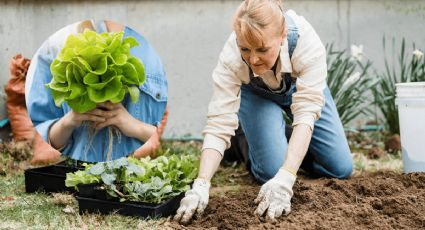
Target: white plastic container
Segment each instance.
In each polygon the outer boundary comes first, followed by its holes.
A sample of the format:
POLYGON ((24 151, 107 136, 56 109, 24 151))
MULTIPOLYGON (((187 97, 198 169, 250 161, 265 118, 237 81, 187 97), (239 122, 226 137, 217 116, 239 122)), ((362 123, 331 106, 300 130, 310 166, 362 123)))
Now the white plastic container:
POLYGON ((405 173, 416 172, 425 172, 425 82, 413 82, 411 83, 400 83, 396 84, 396 90, 397 94, 396 103, 398 107, 400 130, 400 134, 402 150, 402 159, 405 173))

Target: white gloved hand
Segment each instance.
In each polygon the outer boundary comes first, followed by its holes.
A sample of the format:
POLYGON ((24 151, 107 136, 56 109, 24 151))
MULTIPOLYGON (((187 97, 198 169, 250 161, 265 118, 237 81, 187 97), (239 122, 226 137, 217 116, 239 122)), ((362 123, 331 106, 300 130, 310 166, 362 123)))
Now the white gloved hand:
POLYGON ((281 168, 276 175, 262 186, 258 195, 254 203, 259 204, 255 212, 257 215, 262 216, 265 212, 267 210, 266 218, 271 221, 275 221, 275 218, 279 217, 283 214, 288 215, 291 211, 291 199, 293 195, 292 188, 295 182, 296 177, 291 173, 285 169, 281 168))
POLYGON ((192 189, 185 193, 185 197, 181 200, 179 209, 178 209, 176 214, 173 219, 178 222, 185 223, 189 222, 196 210, 197 216, 201 216, 206 207, 208 203, 209 197, 210 182, 204 179, 199 178, 194 181, 192 189))

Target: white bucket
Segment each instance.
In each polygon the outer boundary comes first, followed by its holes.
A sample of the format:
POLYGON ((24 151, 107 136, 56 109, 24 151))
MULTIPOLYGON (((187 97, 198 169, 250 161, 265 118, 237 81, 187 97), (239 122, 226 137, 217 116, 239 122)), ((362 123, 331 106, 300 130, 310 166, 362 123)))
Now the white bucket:
POLYGON ((396 104, 398 106, 401 142, 402 150, 402 159, 405 173, 416 172, 425 172, 425 82, 414 82, 410 83, 400 83, 396 84, 396 89, 397 93, 396 104))

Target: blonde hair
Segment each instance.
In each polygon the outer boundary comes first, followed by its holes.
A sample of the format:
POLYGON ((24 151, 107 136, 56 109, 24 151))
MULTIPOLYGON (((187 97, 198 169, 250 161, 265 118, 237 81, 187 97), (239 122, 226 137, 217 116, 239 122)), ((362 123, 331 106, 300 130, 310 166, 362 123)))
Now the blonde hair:
POLYGON ((272 27, 276 28, 276 32, 278 36, 282 35, 285 30, 285 19, 283 15, 282 8, 282 4, 281 0, 245 0, 239 7, 236 12, 234 17, 233 24, 233 28, 237 35, 243 37, 249 44, 254 45, 262 44, 263 30, 272 27))

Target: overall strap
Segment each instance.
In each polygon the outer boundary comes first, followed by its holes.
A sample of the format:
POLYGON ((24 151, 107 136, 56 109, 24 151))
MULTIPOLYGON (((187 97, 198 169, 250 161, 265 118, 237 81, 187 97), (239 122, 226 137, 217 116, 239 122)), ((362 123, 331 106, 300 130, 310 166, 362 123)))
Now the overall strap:
MULTIPOLYGON (((287 29, 288 50, 289 56, 291 61, 293 53, 297 45, 297 42, 299 37, 298 28, 293 19, 286 13, 284 13, 286 29, 287 29)), ((284 79, 286 86, 286 90, 288 90, 291 84, 295 82, 297 80, 294 78, 292 78, 291 73, 284 73, 284 79)))
POLYGON ((286 28, 287 28, 287 32, 288 48, 289 57, 292 58, 292 55, 296 47, 299 35, 298 32, 298 28, 293 19, 286 13, 284 13, 286 28))

